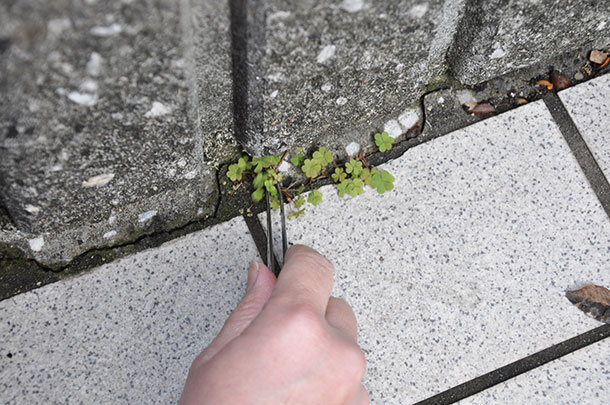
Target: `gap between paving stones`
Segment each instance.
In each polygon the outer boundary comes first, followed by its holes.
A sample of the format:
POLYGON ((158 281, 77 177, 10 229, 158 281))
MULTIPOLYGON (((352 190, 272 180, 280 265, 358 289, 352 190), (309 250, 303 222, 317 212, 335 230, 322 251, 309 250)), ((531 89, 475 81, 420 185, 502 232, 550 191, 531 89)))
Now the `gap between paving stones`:
POLYGON ((451 404, 468 397, 476 394, 496 385, 548 363, 583 348, 601 341, 610 337, 610 325, 602 325, 602 326, 557 344, 485 374, 421 401, 417 402, 417 405, 440 405, 451 404))
MULTIPOLYGON (((0 258, 4 272, 0 278, 0 300, 82 272, 97 266, 145 249, 156 247, 167 241, 231 219, 242 214, 245 218, 255 216, 265 209, 264 203, 252 204, 249 193, 243 187, 235 192, 226 176, 227 165, 223 165, 216 173, 216 181, 220 192, 212 215, 208 219, 194 221, 176 229, 141 236, 132 242, 106 248, 90 250, 78 256, 69 264, 55 269, 43 266, 33 260, 21 259, 17 257, 0 258)), ((522 88, 529 91, 527 95, 528 99, 533 101, 543 98, 547 92, 530 86, 531 79, 551 70, 551 66, 563 66, 566 71, 574 73, 580 69, 580 64, 573 61, 582 61, 577 55, 586 54, 586 49, 582 48, 560 56, 565 62, 555 61, 555 65, 520 70, 475 86, 465 87, 458 83, 426 92, 420 98, 423 114, 423 127, 420 134, 414 138, 398 140, 391 151, 383 153, 374 152, 366 156, 371 165, 378 165, 398 157, 411 148, 459 129, 492 117, 498 114, 490 114, 475 116, 467 114, 457 98, 449 99, 450 94, 455 94, 455 88, 471 91, 480 98, 497 100, 499 114, 520 106, 510 99, 510 91, 506 86, 498 88, 497 83, 512 83, 511 87, 520 81, 525 84, 522 88), (447 96, 447 104, 438 103, 437 95, 447 96)), ((592 73, 584 82, 610 72, 610 66, 592 73)), ((317 188, 331 183, 330 179, 315 182, 312 187, 317 188)))
POLYGON ((610 217, 610 186, 607 179, 583 138, 560 98, 556 93, 549 93, 544 98, 545 103, 559 127, 566 141, 577 160, 591 187, 596 194, 607 215, 610 217))

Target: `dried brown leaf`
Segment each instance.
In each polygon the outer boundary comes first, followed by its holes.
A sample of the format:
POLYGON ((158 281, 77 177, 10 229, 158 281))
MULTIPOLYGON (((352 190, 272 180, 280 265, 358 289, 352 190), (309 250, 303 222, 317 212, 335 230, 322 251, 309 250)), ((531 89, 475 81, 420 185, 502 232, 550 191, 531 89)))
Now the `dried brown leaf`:
POLYGON ((610 62, 610 57, 607 57, 603 63, 601 64, 599 68, 602 69, 606 67, 610 62))
POLYGON ((570 86, 571 84, 570 79, 565 75, 557 71, 552 71, 550 75, 552 84, 555 89, 560 90, 564 89, 570 86))
POLYGON ((572 291, 568 291, 566 294, 566 298, 589 316, 601 322, 610 323, 610 290, 604 287, 590 284, 580 289, 572 291))
POLYGON ((469 112, 476 115, 480 114, 484 114, 497 112, 497 111, 494 106, 489 103, 481 103, 474 106, 471 110, 470 108, 469 112))
POLYGON ((528 100, 524 98, 523 98, 519 97, 521 98, 516 98, 515 100, 517 104, 521 105, 529 103, 528 102, 528 100))
POLYGON ((596 50, 592 50, 589 56, 590 61, 599 65, 603 64, 609 56, 608 52, 596 50))
POLYGON ((544 80, 539 80, 535 82, 535 86, 544 86, 548 89, 546 90, 552 90, 553 88, 553 84, 547 80, 546 80, 542 79, 544 80))

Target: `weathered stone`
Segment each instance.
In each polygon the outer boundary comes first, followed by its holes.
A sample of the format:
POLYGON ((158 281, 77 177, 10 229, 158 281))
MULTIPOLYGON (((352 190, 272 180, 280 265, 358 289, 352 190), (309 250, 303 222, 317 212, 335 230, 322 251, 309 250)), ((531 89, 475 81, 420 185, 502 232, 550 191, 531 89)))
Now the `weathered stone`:
POLYGON ((200 39, 206 27, 214 31, 215 49, 207 50, 211 43, 202 43, 194 56, 188 47, 194 42, 189 23, 191 12, 189 2, 136 0, 131 2, 17 0, 0 4, 1 71, 0 128, 0 200, 12 222, 0 231, 0 251, 18 247, 24 257, 33 258, 46 265, 59 266, 88 250, 129 242, 142 235, 174 228, 213 213, 217 196, 215 172, 206 166, 202 145, 203 134, 223 132, 222 127, 232 120, 230 113, 230 85, 229 54, 218 58, 219 49, 228 47, 228 6, 200 0, 197 10, 207 7, 213 12, 215 25, 207 27, 201 23, 195 33, 200 39), (206 65, 207 83, 195 89, 193 60, 207 52, 217 62, 206 65), (215 110, 195 109, 193 98, 211 89, 215 91, 198 98, 213 97, 215 110))
POLYGON ((262 155, 278 152, 293 146, 310 146, 317 142, 346 154, 342 149, 351 141, 364 146, 371 144, 373 133, 387 127, 400 135, 409 130, 400 121, 413 125, 419 121, 417 112, 419 97, 426 84, 439 79, 434 74, 444 71, 444 56, 452 40, 450 27, 457 25, 462 1, 391 1, 379 2, 357 1, 330 2, 318 0, 299 2, 265 1, 234 1, 234 10, 239 10, 240 31, 237 36, 239 73, 237 85, 242 87, 241 108, 237 110, 238 130, 236 137, 251 154, 262 155))
POLYGON ((547 61, 555 56, 583 46, 602 47, 610 45, 610 2, 594 0, 539 0, 535 1, 511 0, 471 0, 468 5, 449 59, 452 64, 452 74, 464 84, 476 84, 518 69, 525 68, 547 61))

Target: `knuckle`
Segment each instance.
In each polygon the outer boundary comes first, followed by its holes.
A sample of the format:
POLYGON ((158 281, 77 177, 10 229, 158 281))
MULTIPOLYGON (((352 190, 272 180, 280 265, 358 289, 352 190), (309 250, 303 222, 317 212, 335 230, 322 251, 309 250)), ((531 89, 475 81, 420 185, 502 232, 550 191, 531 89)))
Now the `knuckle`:
POLYGON ((354 382, 360 383, 364 375, 366 367, 366 359, 364 354, 362 350, 356 345, 351 345, 345 349, 344 353, 344 357, 343 364, 345 365, 346 377, 349 381, 354 382))

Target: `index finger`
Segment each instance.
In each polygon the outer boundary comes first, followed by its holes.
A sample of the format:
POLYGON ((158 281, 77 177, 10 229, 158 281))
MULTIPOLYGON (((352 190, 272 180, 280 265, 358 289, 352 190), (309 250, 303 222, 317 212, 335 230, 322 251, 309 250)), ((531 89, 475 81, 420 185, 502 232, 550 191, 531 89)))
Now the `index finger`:
POLYGON ((316 312, 324 316, 331 292, 333 281, 333 265, 323 256, 313 249, 303 245, 293 245, 286 253, 285 262, 276 284, 272 297, 280 301, 284 304, 304 305, 309 307, 316 312))

